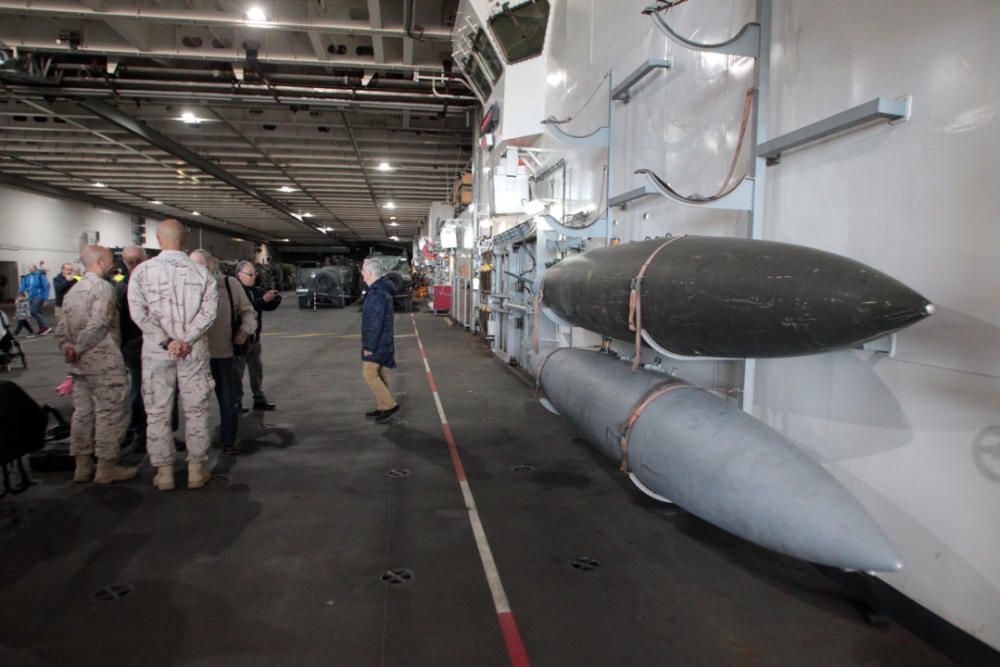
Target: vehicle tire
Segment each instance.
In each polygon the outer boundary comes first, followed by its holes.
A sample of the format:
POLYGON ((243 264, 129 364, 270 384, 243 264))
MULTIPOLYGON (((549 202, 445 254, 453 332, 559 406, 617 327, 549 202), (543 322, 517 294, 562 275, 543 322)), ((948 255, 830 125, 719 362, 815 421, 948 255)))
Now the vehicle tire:
POLYGON ((327 272, 318 272, 315 276, 314 281, 318 291, 327 292, 331 292, 336 288, 337 284, 336 278, 331 274, 327 272))

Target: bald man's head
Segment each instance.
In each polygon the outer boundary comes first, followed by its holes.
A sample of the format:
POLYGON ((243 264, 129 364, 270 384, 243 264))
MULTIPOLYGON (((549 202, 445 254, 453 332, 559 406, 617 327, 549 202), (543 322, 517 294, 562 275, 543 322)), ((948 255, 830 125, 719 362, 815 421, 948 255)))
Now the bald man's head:
POLYGON ((106 278, 113 267, 114 262, 112 253, 108 248, 98 245, 88 245, 81 250, 80 259, 86 270, 94 273, 106 278))
POLYGON ((157 228, 157 239, 162 250, 181 250, 187 237, 187 229, 175 219, 167 219, 160 222, 157 228))
POLYGON ((122 261, 130 274, 133 272, 136 267, 148 258, 145 250, 138 246, 128 246, 122 250, 122 261))

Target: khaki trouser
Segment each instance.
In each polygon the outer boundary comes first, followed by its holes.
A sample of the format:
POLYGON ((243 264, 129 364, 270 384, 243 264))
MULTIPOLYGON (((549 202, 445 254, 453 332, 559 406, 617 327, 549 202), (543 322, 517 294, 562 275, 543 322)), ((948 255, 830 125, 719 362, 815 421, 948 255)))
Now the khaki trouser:
POLYGON ((362 361, 362 375, 375 397, 378 410, 386 410, 394 408, 397 404, 392 395, 388 383, 388 372, 386 368, 374 362, 362 361))
POLYGON ((119 453, 119 445, 125 434, 130 419, 129 386, 126 374, 108 373, 85 375, 79 374, 73 375, 73 403, 74 409, 71 424, 70 450, 72 455, 96 454, 99 459, 117 461, 119 453))

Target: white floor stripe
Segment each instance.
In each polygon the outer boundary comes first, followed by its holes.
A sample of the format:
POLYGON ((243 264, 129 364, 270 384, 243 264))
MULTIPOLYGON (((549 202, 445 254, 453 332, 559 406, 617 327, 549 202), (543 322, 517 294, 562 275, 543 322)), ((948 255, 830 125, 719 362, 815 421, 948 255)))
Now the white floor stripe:
POLYGON ((507 597, 481 522, 475 502, 467 481, 461 480, 460 485, 469 514, 469 518, 488 583, 497 613, 506 613, 511 611, 507 597))
MULTIPOLYGON (((511 612, 509 602, 502 584, 498 570, 482 524, 471 488, 466 480, 459 480, 462 495, 468 511, 470 523, 495 607, 498 614, 511 612)), ((446 416, 438 394, 435 390, 433 394, 439 415, 442 423, 447 424, 446 416)), ((429 374, 430 370, 428 361, 421 345, 421 351, 429 374)), ((414 327, 419 344, 419 333, 414 320, 414 327)))
POLYGON ((442 424, 448 424, 446 417, 441 401, 437 392, 434 392, 433 395, 440 420, 442 424))

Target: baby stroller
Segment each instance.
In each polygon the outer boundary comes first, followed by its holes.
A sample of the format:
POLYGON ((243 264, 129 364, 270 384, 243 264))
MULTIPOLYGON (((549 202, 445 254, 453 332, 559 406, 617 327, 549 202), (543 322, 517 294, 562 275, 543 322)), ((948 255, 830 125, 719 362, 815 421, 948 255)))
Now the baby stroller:
POLYGON ((0 370, 10 373, 12 361, 19 360, 22 368, 27 368, 27 364, 26 357, 17 338, 11 333, 8 319, 5 313, 0 310, 0 370))

